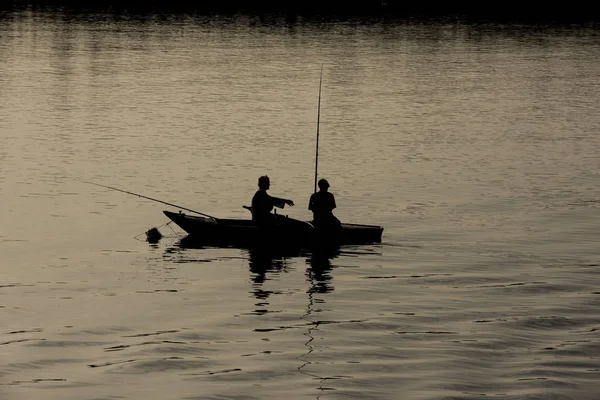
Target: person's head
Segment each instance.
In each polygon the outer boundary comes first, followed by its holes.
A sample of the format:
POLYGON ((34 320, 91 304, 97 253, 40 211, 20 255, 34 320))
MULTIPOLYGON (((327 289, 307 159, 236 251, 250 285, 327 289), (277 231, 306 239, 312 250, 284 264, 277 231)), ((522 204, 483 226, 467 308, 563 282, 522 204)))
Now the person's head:
POLYGON ((269 177, 265 175, 266 176, 263 176, 259 177, 258 182, 258 187, 263 190, 268 190, 270 187, 270 181, 269 177))
POLYGON ((325 179, 320 179, 318 182, 318 186, 320 190, 325 191, 327 191, 330 186, 327 180, 325 179))

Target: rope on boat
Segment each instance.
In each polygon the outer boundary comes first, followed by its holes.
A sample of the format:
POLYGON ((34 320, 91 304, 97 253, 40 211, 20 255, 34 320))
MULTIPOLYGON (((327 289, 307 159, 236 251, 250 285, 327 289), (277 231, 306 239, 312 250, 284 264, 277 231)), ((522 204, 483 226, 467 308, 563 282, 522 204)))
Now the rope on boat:
POLYGON ((172 221, 166 223, 157 227, 154 227, 138 235, 134 236, 134 239, 145 242, 154 242, 154 243, 158 242, 161 238, 166 237, 180 237, 181 235, 176 232, 171 225, 172 221), (159 228, 165 227, 167 226, 170 228, 173 234, 165 235, 160 232, 159 228), (145 235, 145 239, 141 239, 140 237, 145 235))

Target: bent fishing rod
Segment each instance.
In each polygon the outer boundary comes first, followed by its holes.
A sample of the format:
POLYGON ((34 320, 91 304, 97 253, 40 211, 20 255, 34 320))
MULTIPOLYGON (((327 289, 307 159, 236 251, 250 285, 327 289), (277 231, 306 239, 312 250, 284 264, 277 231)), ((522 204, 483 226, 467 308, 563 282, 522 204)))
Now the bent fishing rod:
POLYGON ((319 142, 319 136, 320 114, 321 92, 322 83, 323 67, 322 64, 321 68, 319 88, 318 107, 317 125, 316 136, 316 152, 315 163, 314 186, 314 191, 316 194, 317 188, 318 165, 319 142))
POLYGON ((194 210, 160 200, 132 192, 113 187, 92 182, 83 180, 78 178, 79 181, 93 185, 121 192, 139 197, 178 208, 187 211, 199 214, 200 215, 216 220, 216 218, 207 214, 194 210))

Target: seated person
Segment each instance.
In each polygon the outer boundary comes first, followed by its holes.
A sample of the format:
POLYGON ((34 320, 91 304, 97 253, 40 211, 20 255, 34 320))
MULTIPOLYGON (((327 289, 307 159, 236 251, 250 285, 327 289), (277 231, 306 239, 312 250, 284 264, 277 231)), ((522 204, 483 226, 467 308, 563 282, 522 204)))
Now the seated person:
POLYGON ((313 212, 313 222, 315 226, 328 227, 339 227, 342 223, 333 215, 332 210, 336 208, 336 204, 334 196, 332 193, 328 192, 329 185, 328 181, 324 179, 320 179, 318 185, 320 190, 312 194, 309 201, 308 209, 313 212))
POLYGON ((293 206, 295 204, 292 200, 274 197, 269 195, 267 191, 270 187, 270 180, 268 176, 261 176, 258 180, 258 191, 253 195, 251 209, 253 221, 258 224, 267 224, 273 222, 275 217, 271 212, 274 207, 284 208, 285 205, 293 206))

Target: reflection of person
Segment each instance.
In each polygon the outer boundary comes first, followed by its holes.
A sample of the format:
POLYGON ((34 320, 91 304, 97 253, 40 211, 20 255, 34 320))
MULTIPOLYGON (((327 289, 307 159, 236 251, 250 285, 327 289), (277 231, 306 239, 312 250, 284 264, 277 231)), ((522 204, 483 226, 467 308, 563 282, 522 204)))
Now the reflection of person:
POLYGON ((333 215, 332 210, 336 208, 336 204, 334 196, 332 193, 328 192, 329 185, 328 181, 324 179, 320 179, 318 185, 320 190, 312 194, 309 201, 308 209, 313 212, 313 221, 316 226, 331 227, 339 227, 341 224, 339 220, 333 215))
POLYGON ((267 191, 270 187, 270 180, 268 176, 261 176, 258 180, 258 190, 254 195, 252 199, 252 218, 255 223, 262 224, 272 222, 275 216, 271 212, 274 207, 284 208, 285 205, 293 206, 295 204, 292 200, 274 197, 269 195, 267 191))

